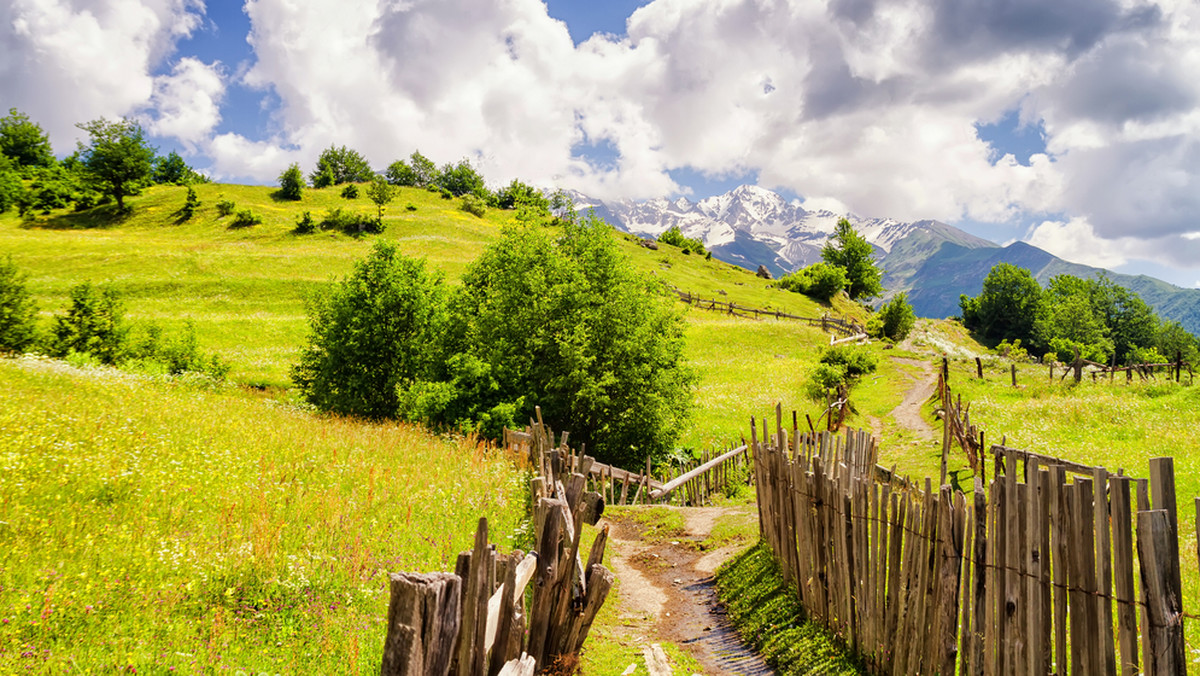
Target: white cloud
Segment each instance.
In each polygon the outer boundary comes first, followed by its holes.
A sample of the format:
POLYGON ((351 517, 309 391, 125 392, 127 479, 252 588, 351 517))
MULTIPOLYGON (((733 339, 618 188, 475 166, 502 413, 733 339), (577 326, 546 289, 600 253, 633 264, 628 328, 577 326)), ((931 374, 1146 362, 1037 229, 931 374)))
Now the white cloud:
POLYGON ((1065 222, 1059 221, 1046 221, 1032 228, 1025 241, 1069 261, 1104 268, 1115 268, 1128 262, 1129 242, 1103 239, 1097 236, 1092 226, 1085 220, 1076 218, 1065 222))
POLYGON ((149 131, 157 136, 177 138, 193 151, 197 143, 207 139, 221 119, 219 104, 226 88, 219 63, 206 64, 194 58, 184 57, 176 64, 171 74, 155 78, 154 91, 150 105, 158 115, 149 125, 149 131))
POLYGON ((176 40, 192 32, 204 7, 195 0, 13 0, 0 6, 0 87, 8 104, 19 108, 42 126, 59 152, 68 152, 74 140, 83 134, 73 125, 103 116, 112 118, 132 114, 151 99, 153 91, 152 69, 170 53, 176 40))

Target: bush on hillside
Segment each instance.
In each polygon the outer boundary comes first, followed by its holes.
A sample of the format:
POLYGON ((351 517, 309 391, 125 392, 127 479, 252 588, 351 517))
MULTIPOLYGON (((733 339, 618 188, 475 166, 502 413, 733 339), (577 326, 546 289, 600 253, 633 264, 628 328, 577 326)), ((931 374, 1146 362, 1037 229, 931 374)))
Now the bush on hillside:
POLYGON ((279 192, 279 196, 285 199, 296 200, 301 200, 303 189, 306 185, 303 173, 298 163, 292 163, 279 177, 280 188, 279 192))
POLYGON ((357 185, 351 183, 344 186, 340 194, 341 197, 347 199, 357 199, 359 196, 359 190, 357 185))
POLYGON ((182 221, 190 220, 194 215, 196 209, 200 207, 200 202, 198 196, 193 187, 188 185, 184 205, 179 211, 179 220, 182 221))
POLYGON ((189 320, 181 333, 167 336, 157 324, 151 323, 141 327, 136 327, 130 331, 123 352, 122 367, 144 372, 177 375, 185 373, 199 373, 218 380, 224 380, 232 365, 215 355, 209 356, 202 353, 198 346, 193 323, 189 320))
POLYGON ((122 350, 126 331, 122 318, 122 304, 116 291, 108 286, 94 286, 88 281, 69 289, 70 305, 65 315, 58 316, 55 321, 51 347, 52 355, 63 357, 73 352, 91 354, 105 364, 114 365, 123 355, 122 350))
POLYGON ((873 337, 884 338, 896 342, 904 340, 910 333, 915 324, 915 314, 912 307, 907 301, 907 293, 899 293, 886 303, 873 315, 868 323, 867 333, 873 337))
POLYGON ((311 234, 315 232, 316 228, 316 224, 309 211, 305 211, 297 220, 293 232, 297 234, 311 234))
POLYGON ((26 285, 27 277, 13 264, 11 255, 4 259, 0 259, 0 353, 11 352, 22 352, 31 347, 36 341, 36 325, 37 307, 26 285))
POLYGON ((481 218, 485 215, 487 207, 484 200, 473 194, 468 194, 463 197, 460 208, 466 212, 481 218))
POLYGON ((684 236, 678 226, 673 226, 658 237, 657 242, 668 244, 685 250, 686 253, 694 252, 702 255, 706 253, 702 240, 695 238, 689 238, 684 236))
POLYGON ((851 388, 862 376, 875 372, 878 363, 876 356, 866 348, 861 346, 844 344, 831 347, 823 351, 816 366, 811 370, 805 387, 808 395, 815 401, 821 401, 833 394, 841 387, 851 388))
POLYGON ((382 221, 371 217, 370 215, 347 211, 340 208, 329 209, 319 226, 325 230, 336 230, 354 236, 359 236, 363 234, 378 234, 384 231, 382 221))
POLYGON ((236 209, 236 203, 230 200, 219 200, 216 204, 216 209, 220 217, 232 215, 236 209))
POLYGON ((847 277, 844 269, 824 262, 817 262, 793 273, 783 276, 775 283, 776 287, 808 296, 827 303, 838 293, 847 287, 847 277))
POLYGON ((243 209, 238 211, 229 227, 234 228, 238 228, 251 227, 262 223, 262 218, 249 209, 243 209))
POLYGON ((314 188, 321 188, 346 183, 365 182, 371 180, 374 174, 365 158, 358 152, 345 146, 338 147, 330 146, 319 155, 316 168, 310 176, 311 183, 314 188))
POLYGON ((428 272, 423 261, 404 257, 392 243, 378 242, 367 258, 357 264, 348 277, 308 301, 310 331, 308 341, 292 371, 292 379, 306 400, 323 410, 378 419, 396 416, 399 407, 398 390, 407 383, 427 377, 444 331, 447 290, 439 274, 428 272))

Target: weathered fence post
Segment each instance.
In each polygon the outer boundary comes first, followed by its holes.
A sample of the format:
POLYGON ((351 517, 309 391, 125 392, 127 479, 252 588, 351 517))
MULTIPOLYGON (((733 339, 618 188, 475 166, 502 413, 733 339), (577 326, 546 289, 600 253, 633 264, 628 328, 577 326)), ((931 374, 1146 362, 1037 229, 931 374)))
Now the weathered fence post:
POLYGON ((1183 635, 1181 600, 1171 581, 1179 575, 1178 559, 1171 556, 1172 544, 1178 542, 1167 510, 1157 509, 1138 513, 1138 548, 1141 576, 1147 608, 1148 630, 1144 633, 1147 644, 1145 672, 1148 676, 1174 676, 1186 673, 1186 659, 1183 635))
POLYGON ((983 370, 981 357, 975 357, 975 361, 977 369, 977 376, 979 379, 983 379, 983 370))
POLYGON ((1010 365, 1012 386, 1017 388, 1017 371, 1015 363, 1010 365))
POLYGON ((444 676, 449 673, 454 649, 460 626, 459 606, 461 591, 461 578, 451 573, 395 573, 390 575, 390 598, 387 635, 385 640, 381 672, 382 676, 444 676))

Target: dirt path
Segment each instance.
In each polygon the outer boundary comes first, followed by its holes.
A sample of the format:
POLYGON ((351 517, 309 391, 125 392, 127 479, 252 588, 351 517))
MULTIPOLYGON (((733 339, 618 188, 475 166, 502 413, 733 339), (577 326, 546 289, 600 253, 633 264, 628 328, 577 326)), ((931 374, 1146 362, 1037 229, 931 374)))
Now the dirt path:
POLYGON ((921 367, 921 374, 913 382, 900 405, 893 409, 891 414, 898 424, 914 432, 923 439, 930 441, 934 440, 934 431, 921 415, 921 407, 932 395, 936 389, 937 375, 932 365, 926 361, 896 357, 892 361, 901 364, 921 367))
POLYGON ((725 512, 725 508, 669 508, 682 512, 685 526, 682 533, 670 533, 665 538, 644 539, 641 534, 645 527, 633 520, 611 520, 610 542, 614 572, 619 580, 619 613, 627 629, 646 645, 661 640, 670 641, 685 650, 701 664, 706 674, 766 675, 775 673, 758 656, 747 648, 733 630, 716 599, 713 574, 721 563, 745 547, 744 543, 705 552, 701 544, 709 535, 717 518, 725 512))

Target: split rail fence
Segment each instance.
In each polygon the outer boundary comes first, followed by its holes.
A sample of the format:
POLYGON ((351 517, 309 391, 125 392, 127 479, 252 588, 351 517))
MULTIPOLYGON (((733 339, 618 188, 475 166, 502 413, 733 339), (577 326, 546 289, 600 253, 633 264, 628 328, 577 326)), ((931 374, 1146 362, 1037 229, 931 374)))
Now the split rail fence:
POLYGON ((856 336, 863 333, 863 328, 854 322, 826 315, 819 317, 805 317, 782 312, 751 307, 732 302, 713 299, 705 299, 688 291, 672 288, 683 302, 700 308, 721 312, 733 316, 756 319, 765 318, 788 319, 806 322, 810 326, 818 327, 827 332, 835 332, 848 336, 856 336))
POLYGON ((980 474, 969 494, 904 479, 877 464, 877 444, 867 432, 848 430, 844 437, 783 428, 782 409, 776 408, 774 433, 750 421, 761 531, 809 615, 843 637, 874 674, 1079 674, 1083 675, 1186 674, 1173 459, 1151 459, 1149 479, 1136 479, 1099 468, 993 445, 994 477, 986 486, 980 474))
POLYGON ((499 555, 494 544, 488 544, 487 519, 480 519, 473 550, 459 555, 454 573, 399 573, 391 575, 391 596, 381 672, 384 676, 528 676, 551 668, 569 672, 612 585, 615 576, 601 564, 608 534, 607 527, 596 537, 585 562, 581 555, 581 532, 583 523, 595 524, 604 510, 603 497, 586 489, 586 468, 593 459, 573 452, 566 444, 566 433, 556 446, 552 432, 540 423, 540 417, 511 444, 522 450, 536 471, 532 482, 536 540, 536 550, 499 555), (530 582, 533 586, 531 595, 525 592, 530 582))

